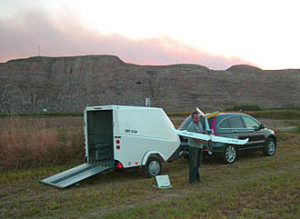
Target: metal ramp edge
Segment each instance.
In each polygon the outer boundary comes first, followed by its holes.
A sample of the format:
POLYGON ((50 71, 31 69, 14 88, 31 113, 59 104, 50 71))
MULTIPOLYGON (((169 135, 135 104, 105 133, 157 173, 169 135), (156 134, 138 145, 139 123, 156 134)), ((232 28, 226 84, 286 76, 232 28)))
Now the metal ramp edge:
POLYGON ((62 189, 67 187, 80 181, 89 177, 105 171, 111 168, 112 167, 106 166, 96 165, 85 163, 80 165, 59 173, 47 178, 40 180, 40 182, 46 184, 54 186, 62 189))

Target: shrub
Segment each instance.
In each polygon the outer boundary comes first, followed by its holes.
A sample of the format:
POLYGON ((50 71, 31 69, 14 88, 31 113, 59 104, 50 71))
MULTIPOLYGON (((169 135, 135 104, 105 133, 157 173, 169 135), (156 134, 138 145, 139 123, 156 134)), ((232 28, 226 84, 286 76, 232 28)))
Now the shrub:
POLYGON ((300 123, 298 123, 295 130, 296 133, 300 133, 300 123))
POLYGON ((300 111, 296 110, 268 110, 264 111, 260 111, 250 112, 246 112, 253 116, 257 118, 262 118, 279 119, 300 119, 300 111))
POLYGON ((241 111, 239 110, 246 111, 258 111, 262 109, 258 106, 260 105, 243 104, 244 105, 236 105, 232 107, 226 108, 225 111, 241 111))

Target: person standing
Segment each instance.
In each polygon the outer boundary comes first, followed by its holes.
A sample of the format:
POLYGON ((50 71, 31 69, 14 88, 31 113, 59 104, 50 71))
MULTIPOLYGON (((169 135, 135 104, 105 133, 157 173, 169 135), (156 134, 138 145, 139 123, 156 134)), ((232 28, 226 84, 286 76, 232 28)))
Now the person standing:
MULTIPOLYGON (((188 137, 189 151, 189 182, 192 184, 201 182, 200 180, 199 169, 199 165, 200 167, 202 162, 203 146, 203 141, 198 139, 188 137)), ((197 112, 193 112, 191 115, 192 119, 192 121, 188 126, 186 131, 198 133, 203 133, 203 128, 200 122, 200 118, 197 112)))

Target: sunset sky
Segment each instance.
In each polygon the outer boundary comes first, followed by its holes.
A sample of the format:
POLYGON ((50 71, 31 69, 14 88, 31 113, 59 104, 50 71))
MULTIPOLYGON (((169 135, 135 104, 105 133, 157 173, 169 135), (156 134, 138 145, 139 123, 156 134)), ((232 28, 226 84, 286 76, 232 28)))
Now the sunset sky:
POLYGON ((11 59, 24 58, 34 56, 73 56, 77 55, 102 54, 116 55, 126 62, 147 65, 155 65, 185 63, 192 63, 206 66, 212 69, 225 69, 236 64, 249 64, 265 69, 275 69, 300 68, 300 61, 299 57, 300 49, 300 1, 296 0, 176 0, 51 0, 0 0, 0 62, 5 62, 11 59))

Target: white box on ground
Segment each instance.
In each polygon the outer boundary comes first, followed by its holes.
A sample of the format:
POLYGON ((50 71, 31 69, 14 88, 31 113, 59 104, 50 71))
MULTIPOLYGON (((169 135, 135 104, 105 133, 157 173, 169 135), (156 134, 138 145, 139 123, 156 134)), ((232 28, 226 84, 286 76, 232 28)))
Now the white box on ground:
POLYGON ((155 176, 156 183, 157 187, 162 189, 167 188, 172 188, 172 185, 170 183, 169 176, 167 175, 157 175, 159 176, 155 176))

